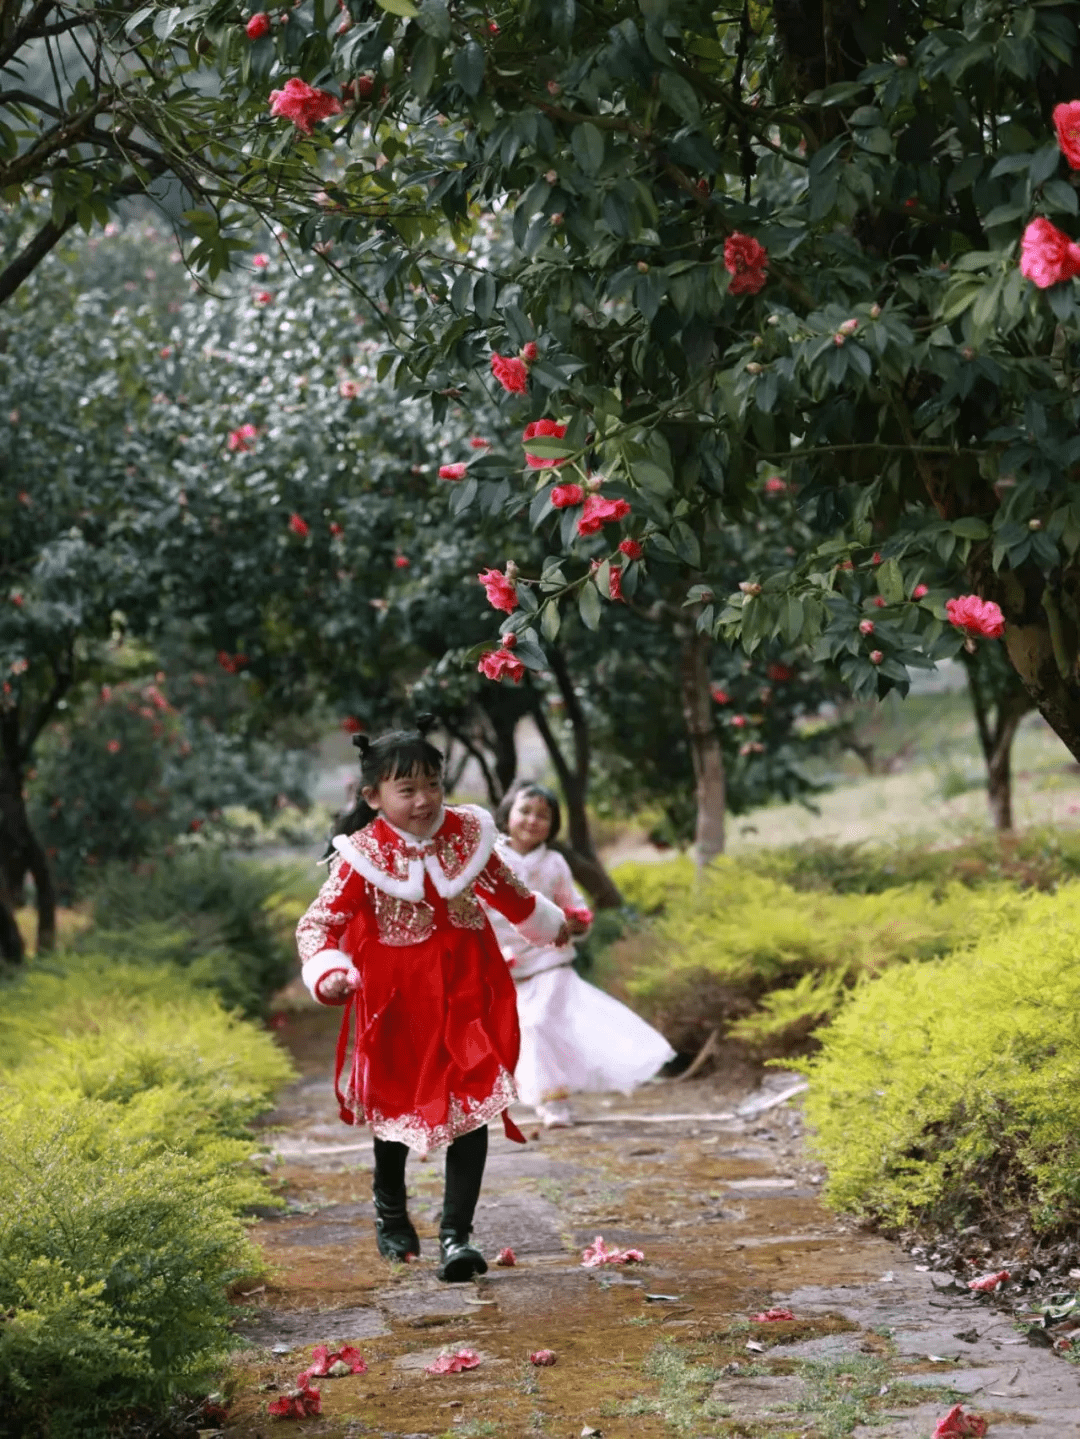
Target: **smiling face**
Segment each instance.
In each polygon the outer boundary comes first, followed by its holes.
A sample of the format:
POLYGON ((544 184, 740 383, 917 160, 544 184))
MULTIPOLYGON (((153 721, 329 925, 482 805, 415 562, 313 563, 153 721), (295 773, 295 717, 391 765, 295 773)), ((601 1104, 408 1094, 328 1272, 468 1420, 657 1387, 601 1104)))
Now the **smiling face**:
POLYGON ((538 794, 522 791, 515 798, 507 820, 507 830, 513 849, 525 855, 547 840, 551 830, 553 816, 548 802, 538 794))
POLYGON ((430 771, 416 769, 411 773, 383 779, 374 787, 366 787, 361 791, 366 802, 396 828, 419 838, 427 838, 444 802, 441 775, 430 771))

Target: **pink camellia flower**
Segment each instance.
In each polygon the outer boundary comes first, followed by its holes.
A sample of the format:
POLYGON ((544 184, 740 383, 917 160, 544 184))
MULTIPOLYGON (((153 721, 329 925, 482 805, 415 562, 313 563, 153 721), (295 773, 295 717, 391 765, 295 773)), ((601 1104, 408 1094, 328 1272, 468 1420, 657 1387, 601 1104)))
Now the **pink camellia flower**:
MULTIPOLYGON (((548 419, 542 419, 528 424, 523 432, 522 439, 525 443, 534 438, 550 438, 561 440, 565 435, 567 426, 548 419)), ((558 467, 569 462, 570 457, 556 458, 543 458, 530 454, 526 449, 525 458, 528 467, 538 469, 558 467)))
POLYGON ((730 723, 733 727, 741 729, 745 727, 747 723, 747 720, 745 716, 741 714, 735 714, 730 718, 730 723))
POLYGON ((773 495, 785 493, 788 488, 787 483, 779 476, 769 476, 764 483, 764 491, 766 494, 773 495))
POLYGON ((998 1271, 969 1281, 967 1287, 971 1290, 977 1292, 994 1292, 1002 1284, 1008 1281, 1011 1277, 1010 1272, 1006 1270, 998 1271))
POLYGON ((311 135, 315 124, 343 111, 340 99, 328 92, 313 88, 297 76, 287 81, 283 90, 272 91, 270 95, 270 107, 272 115, 283 117, 291 121, 302 134, 311 135))
POLYGON ((511 631, 502 635, 502 643, 504 649, 511 650, 516 647, 517 641, 517 634, 511 631))
POLYGON ((577 484, 563 484, 553 488, 551 495, 552 507, 560 509, 584 504, 585 496, 582 486, 577 484))
POLYGON ((521 351, 521 358, 527 363, 532 363, 536 361, 538 357, 538 348, 536 342, 530 341, 525 344, 521 351))
POLYGON ((491 447, 491 441, 483 437, 475 436, 470 438, 469 443, 470 447, 475 450, 487 449, 491 447))
POLYGON ((496 1267, 513 1267, 517 1265, 516 1256, 514 1250, 509 1247, 500 1250, 495 1260, 496 1267))
POLYGON ((296 535, 301 538, 307 537, 309 530, 309 525, 295 512, 289 515, 288 525, 289 529, 296 535))
POLYGON ((439 468, 438 475, 439 479, 452 480, 460 480, 464 478, 468 471, 468 466, 464 463, 458 462, 456 463, 444 465, 439 468))
POLYGON ((618 546, 619 551, 625 555, 631 561, 636 561, 641 559, 643 554, 643 549, 640 543, 633 539, 623 539, 618 546))
POLYGON ((515 684, 519 684, 524 675, 524 665, 506 647, 486 653, 481 658, 476 669, 490 680, 497 681, 508 678, 515 684))
POLYGON ((626 603, 622 590, 622 573, 621 566, 611 565, 609 569, 609 595, 611 600, 626 603))
POLYGON ((795 1315, 790 1309, 782 1307, 775 1307, 751 1316, 752 1323, 791 1321, 795 1319, 795 1315))
POLYGON ((447 1350, 440 1354, 433 1364, 426 1366, 425 1372, 435 1375, 442 1375, 460 1372, 478 1367, 480 1363, 480 1357, 475 1351, 469 1348, 462 1348, 456 1351, 447 1350))
POLYGON ((268 1405, 268 1412, 273 1415, 285 1418, 303 1418, 321 1414, 321 1398, 319 1389, 311 1387, 305 1383, 268 1405))
POLYGON ((264 269, 270 264, 270 257, 265 253, 256 253, 252 259, 252 264, 255 269, 264 269))
POLYGON ((556 1363, 557 1357, 554 1351, 547 1349, 543 1349, 530 1352, 529 1357, 530 1361, 534 1366, 543 1367, 548 1367, 552 1366, 556 1363))
POLYGON ((881 553, 879 551, 875 551, 871 558, 871 565, 878 566, 883 562, 881 553))
POLYGON ((365 1374, 368 1367, 360 1352, 356 1348, 347 1345, 338 1350, 330 1352, 327 1346, 319 1345, 314 1348, 311 1363, 307 1370, 298 1376, 297 1385, 304 1388, 312 1377, 341 1377, 347 1374, 365 1374))
POLYGON ((714 684, 710 686, 710 694, 712 701, 719 705, 724 705, 728 703, 730 699, 729 695, 719 684, 714 684))
POLYGON ((393 563, 395 568, 401 570, 409 568, 411 563, 408 557, 403 554, 398 554, 394 556, 393 563))
POLYGON ((876 649, 870 652, 869 657, 870 662, 875 665, 880 665, 884 659, 884 652, 876 649))
POLYGON ((259 306, 264 307, 272 303, 273 297, 272 292, 265 290, 261 290, 253 293, 253 302, 259 306))
POLYGON ((598 494, 591 494, 586 497, 582 515, 577 524, 578 535, 586 536, 600 531, 604 524, 621 520, 631 513, 631 507, 627 501, 620 499, 611 500, 603 498, 598 494))
POLYGON ((528 371, 524 362, 516 357, 505 357, 496 353, 491 355, 491 369, 495 378, 508 393, 526 394, 528 387, 528 371))
POLYGON ((912 592, 912 599, 916 601, 926 596, 928 592, 928 587, 921 583, 916 585, 912 592))
POLYGON ((1043 217, 1038 217, 1029 223, 1022 238, 1020 268, 1023 275, 1034 282, 1039 288, 1046 288, 1080 275, 1080 246, 1070 240, 1068 236, 1043 217))
POLYGON ((868 619, 863 619, 859 624, 859 630, 861 634, 866 635, 873 634, 875 627, 874 621, 868 619))
POLYGON ((1080 169, 1080 101, 1057 104, 1052 113, 1052 118, 1056 129, 1059 146, 1072 169, 1080 169))
POLYGON ((114 738, 114 739, 109 740, 106 746, 108 753, 113 754, 119 753, 122 747, 120 741, 114 738))
POLYGON ((339 382, 338 390, 340 397, 347 400, 350 400, 358 397, 360 393, 360 386, 357 381, 350 379, 346 379, 339 382))
POLYGON ((1004 617, 998 605, 992 601, 985 601, 976 595, 967 595, 947 600, 945 607, 948 619, 954 626, 971 634, 993 639, 1001 638, 1005 628, 1004 617))
POLYGON ((251 423, 246 423, 228 434, 227 447, 230 452, 249 452, 252 448, 252 443, 257 437, 257 427, 251 423))
POLYGON ((593 1244, 587 1247, 582 1254, 581 1266, 591 1268, 612 1265, 620 1266, 629 1263, 644 1262, 644 1255, 642 1251, 634 1248, 620 1249, 607 1245, 601 1235, 597 1236, 593 1244))
POLYGON ((730 294, 756 294, 766 285, 768 258, 767 251, 759 242, 751 237, 735 231, 724 242, 724 266, 733 277, 729 286, 730 294))
POLYGON ((879 595, 874 598, 873 602, 875 607, 880 608, 886 607, 886 601, 884 597, 879 595))
POLYGON ((265 12, 257 12, 250 18, 245 27, 247 37, 253 41, 262 38, 270 32, 271 24, 269 15, 265 12))
POLYGON ((933 1439, 983 1439, 987 1431, 987 1421, 981 1415, 974 1413, 965 1413, 962 1405, 957 1404, 940 1420, 935 1428, 933 1439))
POLYGON ((11 601, 17 608, 22 608, 24 604, 24 598, 22 594, 18 592, 11 594, 11 601))
POLYGON ((477 575, 480 583, 484 584, 487 600, 495 608, 510 614, 517 607, 518 603, 515 585, 512 578, 495 569, 489 569, 477 575))

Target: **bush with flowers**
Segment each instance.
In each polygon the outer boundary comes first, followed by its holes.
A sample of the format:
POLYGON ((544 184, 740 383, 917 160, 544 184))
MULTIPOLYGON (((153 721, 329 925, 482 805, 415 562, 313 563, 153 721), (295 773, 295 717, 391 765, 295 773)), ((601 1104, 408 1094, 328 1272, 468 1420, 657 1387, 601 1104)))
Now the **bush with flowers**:
POLYGON ((921 1223, 962 1227, 973 1222, 1024 1219, 1040 1233, 1074 1232, 1080 1213, 1080 1048, 1075 1019, 1080 1003, 1080 884, 1067 884, 1052 895, 1027 896, 1017 923, 992 927, 932 963, 894 966, 873 984, 859 986, 821 1037, 821 1051, 804 1065, 812 1083, 806 1112, 816 1131, 816 1149, 829 1167, 827 1198, 837 1208, 876 1217, 893 1226, 921 1223))

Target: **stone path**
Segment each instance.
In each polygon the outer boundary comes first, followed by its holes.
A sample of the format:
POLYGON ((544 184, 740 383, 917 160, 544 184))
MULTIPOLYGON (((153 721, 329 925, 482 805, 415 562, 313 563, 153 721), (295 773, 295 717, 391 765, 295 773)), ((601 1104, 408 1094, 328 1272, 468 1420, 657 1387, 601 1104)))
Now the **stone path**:
POLYGON ((519 1262, 464 1286, 441 1286, 434 1277, 442 1157, 408 1163, 411 1206, 425 1252, 417 1265, 392 1267, 377 1257, 370 1220, 370 1137, 337 1123, 327 1072, 337 1017, 323 1010, 294 1015, 282 1035, 302 1071, 267 1130, 274 1177, 288 1206, 254 1228, 269 1265, 269 1279, 245 1284, 240 1332, 251 1344, 235 1358, 228 1434, 244 1439, 295 1429, 314 1436, 432 1436, 652 1439, 683 1436, 927 1439, 949 1406, 960 1401, 989 1419, 991 1439, 1080 1439, 1080 1369, 1045 1350, 1032 1348, 994 1302, 940 1289, 950 1276, 922 1272, 897 1247, 838 1222, 818 1201, 821 1174, 803 1157, 797 1097, 773 1104, 795 1077, 771 1073, 757 1094, 722 1079, 648 1085, 633 1099, 594 1097, 575 1106, 582 1122, 571 1130, 539 1132, 517 1113, 532 1142, 525 1148, 509 1144, 495 1128, 475 1236, 489 1258, 510 1245, 519 1262), (320 1381, 323 1415, 291 1423, 267 1417, 267 1403, 290 1387, 316 1344, 354 1343, 368 1360, 366 1374, 320 1381), (584 1270, 580 1251, 597 1236, 644 1250, 645 1264, 619 1269, 584 1270), (478 1368, 440 1378, 424 1372, 444 1347, 478 1352, 478 1368), (795 1321, 751 1323, 748 1316, 776 1304, 792 1309, 795 1321), (555 1367, 533 1368, 528 1353, 543 1347, 557 1352, 555 1367))

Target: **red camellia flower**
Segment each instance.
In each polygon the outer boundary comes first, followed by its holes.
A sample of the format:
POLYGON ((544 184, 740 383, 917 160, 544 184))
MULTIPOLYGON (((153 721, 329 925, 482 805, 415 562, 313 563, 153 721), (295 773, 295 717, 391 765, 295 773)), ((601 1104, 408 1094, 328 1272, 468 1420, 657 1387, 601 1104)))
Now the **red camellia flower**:
POLYGON ((736 231, 727 238, 724 245, 724 266, 733 277, 728 290, 733 294, 756 294, 765 286, 767 279, 766 270, 768 262, 767 251, 759 242, 751 237, 736 231))
POLYGON ((489 652, 482 656, 478 664, 478 671, 490 680, 499 681, 506 677, 516 684, 520 682, 524 674, 524 664, 507 650, 503 648, 498 650, 489 652))
POLYGON ((266 306, 273 302, 273 293, 265 290, 260 290, 253 293, 253 302, 260 306, 266 306))
POLYGON ((622 590, 622 573, 621 566, 611 565, 609 569, 609 593, 611 601, 621 601, 626 603, 622 590))
POLYGON ((374 91, 374 77, 369 74, 361 74, 354 83, 355 91, 356 95, 361 99, 366 99, 370 98, 374 91))
POLYGON ((1039 288, 1046 288, 1080 274, 1080 246, 1071 241, 1068 236, 1042 216, 1030 221, 1022 237, 1020 268, 1023 275, 1034 282, 1039 288))
POLYGON ((983 1439, 987 1431, 987 1420, 977 1413, 964 1413, 962 1405, 957 1404, 949 1412, 935 1427, 933 1439, 983 1439))
POLYGON ((792 1321, 796 1318, 790 1309, 782 1307, 776 1307, 758 1313, 751 1316, 751 1322, 758 1323, 792 1321))
POLYGON ((531 1363, 535 1366, 542 1367, 549 1367, 555 1365, 557 1357, 554 1351, 546 1349, 530 1352, 529 1358, 531 1363))
POLYGON ((876 608, 882 608, 886 606, 886 601, 884 597, 879 595, 875 597, 873 602, 876 608))
POLYGON ((859 624, 859 630, 861 634, 866 635, 873 634, 875 627, 874 622, 869 619, 863 619, 859 624))
POLYGON ((289 529, 296 535, 301 538, 307 537, 309 530, 309 525, 295 512, 290 515, 288 522, 289 529))
POLYGON ((108 753, 113 754, 119 753, 121 749, 121 744, 119 740, 115 739, 108 740, 107 746, 106 746, 108 753))
POLYGON ((342 525, 336 521, 330 523, 329 527, 330 535, 336 538, 343 535, 344 531, 342 525))
POLYGON ((710 695, 712 699, 716 704, 721 705, 727 704, 730 700, 730 696, 722 687, 717 684, 710 685, 710 695))
POLYGON ((314 88, 298 77, 292 77, 286 83, 284 89, 271 92, 270 107, 272 115, 287 118, 305 135, 310 135, 315 124, 342 111, 341 100, 328 92, 314 88))
POLYGON ((361 732, 364 728, 361 722, 355 716, 346 716, 340 723, 340 727, 343 732, 350 735, 361 732))
POLYGON ((912 592, 912 599, 917 601, 924 597, 928 592, 928 587, 924 584, 917 584, 912 592))
POLYGON ((538 348, 536 342, 530 341, 523 346, 521 353, 521 358, 528 363, 532 363, 536 361, 538 357, 538 348))
POLYGON ((779 476, 770 476, 765 480, 764 487, 765 494, 773 495, 785 493, 788 488, 787 483, 779 476))
POLYGON ((600 531, 604 524, 620 520, 631 513, 631 507, 627 501, 621 499, 611 500, 602 498, 599 494, 591 494, 586 497, 582 517, 578 520, 577 531, 579 535, 586 536, 600 531))
POLYGON ((254 424, 246 423, 228 434, 227 449, 232 452, 249 452, 252 448, 251 442, 257 438, 257 428, 254 424))
POLYGON ((993 639, 1001 638, 1005 628, 1004 617, 998 605, 992 601, 985 601, 974 594, 947 600, 946 611, 950 623, 972 635, 979 635, 993 639))
POLYGON ((11 595, 11 601, 17 608, 22 608, 24 603, 24 598, 22 594, 18 592, 11 595))
POLYGON ((747 723, 746 717, 741 714, 732 715, 730 722, 732 726, 740 729, 745 727, 747 723))
POLYGON ((585 500, 585 495, 582 486, 577 484, 565 484, 554 487, 551 493, 553 507, 560 509, 583 504, 585 500))
POLYGON ((766 672, 767 678, 774 683, 782 683, 792 680, 794 673, 793 669, 787 665, 780 662, 771 662, 767 667, 766 672))
POLYGON ((270 257, 264 253, 256 253, 252 259, 252 264, 255 269, 264 269, 270 264, 270 257))
POLYGON ((248 38, 254 41, 263 37, 269 33, 271 28, 270 16, 265 12, 257 12, 250 18, 245 27, 248 38))
POLYGON ((460 462, 441 466, 438 472, 438 478, 448 480, 462 480, 466 475, 469 467, 464 463, 460 462))
POLYGON ((618 546, 619 551, 626 555, 629 560, 634 561, 642 559, 643 550, 641 544, 635 540, 631 539, 624 539, 618 546))
POLYGON ((878 567, 882 562, 882 556, 879 551, 875 551, 871 558, 871 564, 878 567))
POLYGON ((470 438, 469 443, 470 447, 475 450, 486 449, 491 447, 491 441, 483 437, 475 436, 470 438))
POLYGON ((300 1388, 306 1387, 312 1377, 341 1377, 347 1374, 365 1374, 368 1367, 361 1353, 353 1346, 347 1345, 331 1352, 325 1344, 314 1347, 311 1365, 298 1376, 297 1383, 300 1388))
POLYGON ((502 572, 494 569, 490 569, 477 575, 478 581, 484 585, 487 599, 494 608, 510 614, 518 605, 515 584, 502 572))
POLYGON ((1002 1284, 1009 1281, 1011 1277, 1010 1271, 1003 1270, 998 1272, 986 1275, 968 1282, 967 1288, 975 1292, 993 1292, 1002 1284))
MULTIPOLYGON (((565 436, 567 426, 548 419, 541 419, 526 426, 522 436, 523 443, 537 437, 561 439, 565 436)), ((526 450, 525 459, 528 467, 539 469, 557 467, 569 462, 569 456, 563 458, 547 459, 530 454, 526 450)))
POLYGON ((507 392, 522 394, 526 393, 528 388, 528 371, 524 362, 516 357, 504 357, 494 353, 491 357, 491 368, 494 376, 507 392))
POLYGON ((1052 117, 1057 133, 1059 146, 1072 169, 1080 169, 1080 100, 1059 104, 1052 111, 1052 117))
POLYGON ((403 554, 399 554, 394 557, 393 563, 395 568, 402 570, 409 568, 411 563, 407 556, 403 554))
POLYGON ((321 1413, 321 1398, 319 1389, 311 1387, 306 1383, 269 1404, 268 1413, 281 1417, 303 1418, 321 1413))

